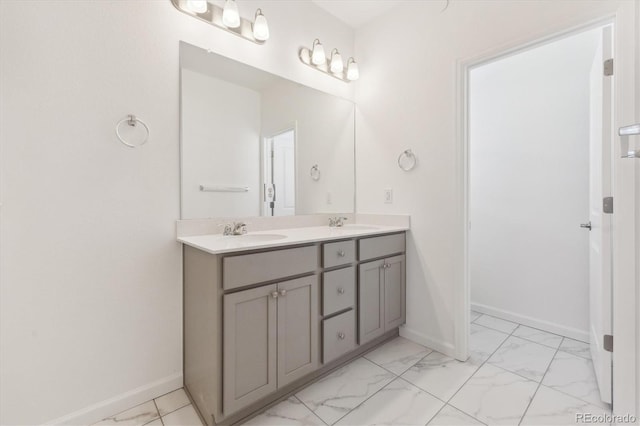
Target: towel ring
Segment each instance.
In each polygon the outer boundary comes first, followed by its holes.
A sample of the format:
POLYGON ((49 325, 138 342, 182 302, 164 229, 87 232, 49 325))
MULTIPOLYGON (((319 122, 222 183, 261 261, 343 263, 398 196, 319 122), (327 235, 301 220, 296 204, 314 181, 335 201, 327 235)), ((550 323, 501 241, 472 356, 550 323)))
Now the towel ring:
POLYGON ((411 149, 407 149, 400 154, 397 161, 400 168, 404 171, 409 171, 416 167, 417 162, 417 158, 411 149))
POLYGON ((317 181, 321 178, 320 177, 321 174, 317 164, 316 164, 312 166, 310 170, 310 174, 311 178, 315 181, 317 181))
POLYGON ((148 141, 150 134, 150 130, 148 126, 145 122, 138 118, 134 115, 129 115, 128 117, 121 120, 116 124, 116 134, 119 140, 125 145, 131 148, 135 148, 144 145, 148 141), (139 123, 144 127, 146 134, 144 138, 141 143, 137 144, 132 144, 128 142, 124 139, 120 133, 120 126, 126 122, 130 127, 135 127, 139 123))

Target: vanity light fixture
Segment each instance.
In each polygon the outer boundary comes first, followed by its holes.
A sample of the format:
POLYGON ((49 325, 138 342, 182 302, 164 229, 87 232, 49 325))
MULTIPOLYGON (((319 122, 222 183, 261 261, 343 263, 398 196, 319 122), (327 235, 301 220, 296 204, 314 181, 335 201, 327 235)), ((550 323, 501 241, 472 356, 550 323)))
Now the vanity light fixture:
POLYGON ((340 55, 339 51, 335 48, 334 48, 331 55, 330 65, 330 69, 332 73, 342 73, 344 70, 344 66, 341 55, 340 55))
POLYGON ((198 14, 207 12, 208 6, 208 2, 205 0, 186 0, 186 8, 193 12, 194 13, 198 13, 198 14))
POLYGON ((268 26, 266 18, 263 14, 261 9, 257 9, 253 25, 253 34, 255 39, 259 41, 266 41, 270 35, 268 26))
POLYGON ((313 43, 311 60, 314 65, 323 65, 326 63, 326 59, 324 49, 322 45, 319 40, 320 39, 315 39, 313 43))
POLYGON ((352 57, 348 59, 347 68, 347 74, 346 76, 348 80, 353 81, 358 79, 359 77, 359 71, 358 66, 354 59, 352 57))
POLYGON ((304 47, 299 50, 299 57, 301 62, 317 70, 325 73, 343 81, 350 82, 359 79, 359 73, 358 66, 353 57, 348 58, 346 69, 341 55, 338 50, 334 48, 331 52, 331 59, 328 61, 325 55, 324 49, 319 39, 315 39, 311 49, 304 47))
POLYGON ((226 0, 224 5, 222 19, 224 25, 229 28, 238 28, 241 23, 240 19, 239 10, 235 0, 226 0))
POLYGON ((236 0, 225 0, 224 7, 220 7, 211 3, 206 0, 170 0, 173 5, 180 11, 216 27, 239 36, 257 44, 262 44, 269 38, 270 33, 267 21, 261 9, 257 9, 254 22, 247 19, 242 18, 239 13, 239 9, 236 0))

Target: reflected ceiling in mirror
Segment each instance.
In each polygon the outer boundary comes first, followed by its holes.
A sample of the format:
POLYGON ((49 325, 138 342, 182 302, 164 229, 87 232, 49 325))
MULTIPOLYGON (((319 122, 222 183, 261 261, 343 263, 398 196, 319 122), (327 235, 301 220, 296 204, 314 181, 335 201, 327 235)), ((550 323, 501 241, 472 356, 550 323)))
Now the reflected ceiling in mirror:
POLYGON ((181 83, 181 219, 193 219, 219 217, 276 216, 322 213, 353 213, 355 204, 354 139, 355 112, 353 102, 299 84, 228 58, 182 42, 180 46, 181 83))

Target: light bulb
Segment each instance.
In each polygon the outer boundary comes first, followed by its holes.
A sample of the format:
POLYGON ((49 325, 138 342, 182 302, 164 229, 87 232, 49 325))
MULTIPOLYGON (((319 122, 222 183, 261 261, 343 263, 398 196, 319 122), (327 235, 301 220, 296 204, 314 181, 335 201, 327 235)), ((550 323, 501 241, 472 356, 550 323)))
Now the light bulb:
POLYGON ((318 39, 316 39, 313 44, 312 55, 312 63, 316 65, 322 65, 326 63, 326 58, 323 46, 322 45, 318 39))
POLYGON ((343 61, 339 52, 337 49, 333 49, 331 57, 330 68, 331 72, 336 73, 342 73, 344 69, 343 61))
POLYGON ((206 0, 187 0, 186 3, 186 8, 195 13, 205 13, 207 10, 208 4, 206 0))
POLYGON ((359 73, 358 66, 354 59, 353 58, 349 58, 347 68, 347 79, 351 81, 357 80, 359 77, 359 73))
POLYGON ((257 9, 253 26, 253 35, 256 40, 261 41, 266 41, 270 36, 268 24, 266 19, 261 10, 262 9, 257 9))
POLYGON ((222 20, 224 25, 229 28, 238 28, 241 22, 238 7, 235 0, 226 0, 224 5, 223 12, 222 20))

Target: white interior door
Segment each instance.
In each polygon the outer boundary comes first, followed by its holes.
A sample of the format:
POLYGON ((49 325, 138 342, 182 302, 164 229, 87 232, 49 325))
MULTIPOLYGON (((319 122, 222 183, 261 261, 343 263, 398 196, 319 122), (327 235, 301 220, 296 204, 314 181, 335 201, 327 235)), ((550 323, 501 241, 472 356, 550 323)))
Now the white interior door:
POLYGON ((601 44, 597 49, 591 72, 590 85, 590 199, 589 218, 592 226, 589 237, 590 287, 590 348, 594 367, 602 400, 608 403, 612 403, 612 359, 611 352, 606 351, 603 346, 604 336, 612 334, 612 280, 611 265, 612 261, 611 244, 611 214, 603 214, 603 198, 612 195, 612 181, 611 177, 612 167, 612 83, 613 76, 604 76, 604 61, 613 57, 612 48, 612 27, 605 27, 603 31, 601 44))
POLYGON ((271 187, 275 195, 275 199, 271 200, 265 200, 265 207, 266 215, 278 216, 295 215, 295 130, 289 130, 273 136, 267 140, 267 160, 265 170, 265 180, 267 187, 271 187))

